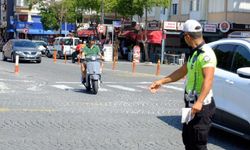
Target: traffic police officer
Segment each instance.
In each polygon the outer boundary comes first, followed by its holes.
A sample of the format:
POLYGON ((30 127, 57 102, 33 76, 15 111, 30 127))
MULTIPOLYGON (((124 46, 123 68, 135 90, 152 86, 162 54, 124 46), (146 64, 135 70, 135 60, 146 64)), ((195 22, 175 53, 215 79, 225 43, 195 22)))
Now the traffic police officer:
POLYGON ((192 48, 191 53, 186 63, 178 69, 168 76, 152 83, 150 87, 151 92, 154 93, 160 88, 162 84, 165 84, 177 81, 187 75, 186 82, 185 90, 185 94, 184 98, 186 107, 192 108, 191 109, 193 119, 188 123, 183 124, 182 136, 184 145, 186 150, 207 150, 207 145, 208 135, 211 125, 211 119, 215 112, 215 104, 213 98, 212 85, 214 77, 214 73, 216 66, 217 62, 216 57, 213 51, 204 41, 202 35, 202 28, 200 23, 195 20, 187 20, 183 26, 183 34, 186 44, 192 48))

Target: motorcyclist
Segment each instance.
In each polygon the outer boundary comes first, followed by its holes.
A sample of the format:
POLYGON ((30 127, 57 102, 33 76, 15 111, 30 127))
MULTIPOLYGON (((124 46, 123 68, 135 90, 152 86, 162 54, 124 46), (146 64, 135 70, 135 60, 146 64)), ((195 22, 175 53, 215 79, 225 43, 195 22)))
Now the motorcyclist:
POLYGON ((80 55, 81 49, 85 47, 86 46, 86 42, 84 41, 82 41, 80 40, 76 47, 74 52, 72 54, 72 62, 75 63, 75 60, 76 62, 79 57, 78 56, 80 55))
MULTIPOLYGON (((96 37, 92 36, 89 39, 88 43, 85 47, 81 49, 82 51, 82 56, 80 57, 84 58, 90 56, 97 56, 99 55, 101 59, 102 57, 101 52, 99 46, 96 45, 96 37)), ((81 64, 81 69, 82 79, 82 83, 85 83, 86 81, 86 63, 84 62, 82 63, 81 64)))

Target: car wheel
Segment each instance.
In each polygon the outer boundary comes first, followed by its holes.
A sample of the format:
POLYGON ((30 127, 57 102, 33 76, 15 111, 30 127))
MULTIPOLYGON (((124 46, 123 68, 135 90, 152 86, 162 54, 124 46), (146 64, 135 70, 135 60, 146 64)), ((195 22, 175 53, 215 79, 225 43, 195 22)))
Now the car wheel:
POLYGON ((48 51, 46 49, 45 54, 45 56, 49 57, 48 56, 48 51))
POLYGON ((48 51, 46 56, 49 58, 52 58, 53 55, 49 52, 48 51))
POLYGON ((61 56, 58 52, 56 55, 57 60, 58 59, 62 58, 61 57, 61 56))
POLYGON ((12 53, 11 58, 11 60, 14 64, 15 62, 15 54, 12 53))
POLYGON ((2 59, 3 61, 7 61, 7 59, 4 54, 4 51, 2 54, 2 59))
POLYGON ((39 60, 35 62, 40 63, 41 63, 41 60, 39 60))

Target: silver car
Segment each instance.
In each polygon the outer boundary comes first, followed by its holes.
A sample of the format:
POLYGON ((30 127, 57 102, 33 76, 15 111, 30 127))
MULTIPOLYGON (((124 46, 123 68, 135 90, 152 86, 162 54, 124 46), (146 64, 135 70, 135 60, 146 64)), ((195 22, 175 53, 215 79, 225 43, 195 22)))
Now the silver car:
POLYGON ((41 56, 42 56, 41 52, 37 49, 37 45, 30 40, 26 39, 11 39, 5 44, 3 48, 3 52, 2 57, 3 57, 3 61, 7 61, 7 59, 11 59, 12 62, 15 62, 16 55, 19 55, 19 60, 22 61, 36 61, 37 63, 41 63, 41 56))
POLYGON ((217 58, 217 67, 215 71, 215 74, 213 87, 214 97, 217 108, 215 116, 213 119, 213 124, 214 126, 243 137, 250 140, 250 99, 249 95, 250 89, 250 39, 238 39, 233 38, 229 39, 224 39, 213 42, 208 44, 213 48, 217 58))

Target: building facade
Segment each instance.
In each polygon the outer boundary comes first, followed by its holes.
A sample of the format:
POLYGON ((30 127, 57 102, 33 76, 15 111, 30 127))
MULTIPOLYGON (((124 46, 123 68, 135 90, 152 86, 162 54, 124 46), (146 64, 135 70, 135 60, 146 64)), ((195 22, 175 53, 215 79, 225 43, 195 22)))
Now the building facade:
POLYGON ((225 34, 227 34, 233 31, 238 30, 249 30, 248 26, 250 25, 250 19, 249 21, 250 13, 250 1, 248 0, 193 0, 172 0, 172 2, 170 10, 170 15, 169 20, 171 21, 180 22, 184 22, 188 19, 195 19, 197 20, 206 27, 208 27, 204 25, 216 24, 216 30, 225 34), (220 27, 221 23, 227 24, 229 28, 227 32, 223 31, 224 30, 221 31, 220 27), (245 26, 247 27, 242 27, 245 26))
POLYGON ((75 31, 75 24, 63 23, 62 22, 61 31, 48 30, 44 30, 43 26, 41 22, 41 18, 38 4, 33 6, 32 9, 29 9, 28 5, 25 0, 17 0, 13 1, 8 1, 7 3, 8 7, 7 14, 8 21, 7 22, 7 31, 9 34, 8 38, 26 38, 40 40, 44 40, 48 39, 49 36, 53 36, 57 34, 61 34, 66 35, 70 33, 68 32, 75 31))
POLYGON ((172 0, 169 16, 169 20, 164 22, 164 28, 168 35, 166 36, 171 38, 166 41, 167 45, 181 47, 184 42, 178 35, 181 32, 183 23, 189 19, 193 19, 197 20, 202 24, 203 28, 203 33, 205 41, 208 42, 214 41, 219 39, 228 37, 228 35, 235 31, 250 31, 250 0, 172 0))
POLYGON ((0 38, 1 38, 0 40, 3 40, 3 38, 5 35, 5 30, 7 26, 7 17, 6 19, 7 11, 7 0, 0 0, 0 38))

